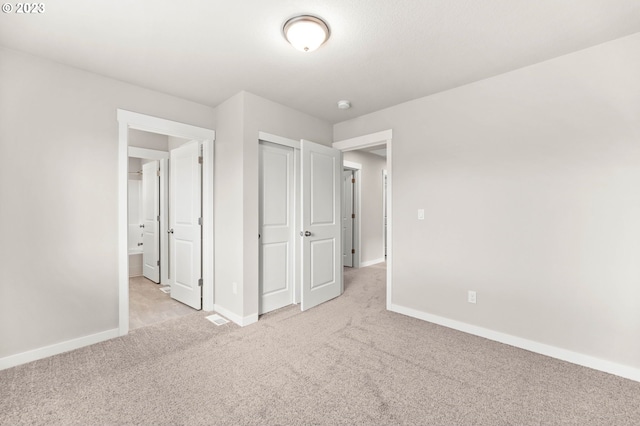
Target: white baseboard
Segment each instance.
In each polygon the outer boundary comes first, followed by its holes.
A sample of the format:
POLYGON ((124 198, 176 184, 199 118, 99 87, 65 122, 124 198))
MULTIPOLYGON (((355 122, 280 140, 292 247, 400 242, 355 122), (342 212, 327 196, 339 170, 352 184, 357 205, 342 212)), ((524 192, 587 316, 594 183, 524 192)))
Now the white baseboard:
POLYGON ((254 323, 258 321, 258 314, 255 314, 244 317, 242 317, 214 303, 214 311, 230 320, 238 325, 242 327, 247 326, 254 323))
POLYGON ((391 303, 389 310, 398 313, 433 323, 474 335, 547 356, 629 379, 640 382, 640 369, 631 367, 575 352, 503 333, 427 313, 391 303))
POLYGON ((66 352, 114 338, 119 336, 118 328, 66 341, 6 357, 0 359, 0 370, 2 370, 44 358, 66 352))
POLYGON ((382 258, 381 258, 369 261, 362 262, 360 263, 360 267, 365 267, 370 266, 381 263, 385 262, 386 259, 384 257, 382 258))

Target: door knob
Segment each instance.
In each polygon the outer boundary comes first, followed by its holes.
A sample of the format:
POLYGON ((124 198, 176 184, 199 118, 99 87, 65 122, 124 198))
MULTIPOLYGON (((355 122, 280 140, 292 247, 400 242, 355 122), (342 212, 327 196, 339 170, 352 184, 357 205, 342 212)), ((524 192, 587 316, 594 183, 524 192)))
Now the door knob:
POLYGON ((310 231, 301 231, 300 234, 300 236, 304 236, 308 237, 312 235, 310 231))
POLYGON ((167 232, 171 234, 175 233, 174 232, 174 231, 172 228, 167 231, 167 232))

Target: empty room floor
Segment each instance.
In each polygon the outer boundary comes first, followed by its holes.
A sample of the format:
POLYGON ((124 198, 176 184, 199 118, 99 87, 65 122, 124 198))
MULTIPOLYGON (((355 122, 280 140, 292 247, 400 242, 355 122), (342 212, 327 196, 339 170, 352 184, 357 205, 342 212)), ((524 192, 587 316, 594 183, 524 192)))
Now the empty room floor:
POLYGON ((296 304, 261 316, 259 322, 243 328, 231 323, 217 327, 206 319, 207 312, 198 312, 131 331, 128 335, 0 372, 0 425, 39 424, 45 425, 94 424, 326 425, 640 425, 640 383, 596 371, 394 313, 386 310, 386 267, 382 264, 346 271, 344 295, 302 313, 296 304))
POLYGON ((167 287, 157 284, 142 276, 129 278, 129 315, 130 313, 129 325, 131 330, 149 325, 195 313, 195 310, 171 298, 170 294, 164 292, 159 289, 167 287))

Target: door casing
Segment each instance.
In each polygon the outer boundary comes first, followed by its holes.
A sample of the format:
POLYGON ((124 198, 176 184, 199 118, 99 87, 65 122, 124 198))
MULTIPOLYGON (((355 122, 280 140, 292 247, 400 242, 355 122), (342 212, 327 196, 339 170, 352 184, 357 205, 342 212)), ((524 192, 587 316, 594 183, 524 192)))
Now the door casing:
POLYGON ((203 232, 202 248, 203 270, 203 310, 212 312, 214 304, 214 218, 213 214, 214 164, 214 150, 215 130, 208 129, 117 108, 117 119, 119 124, 118 161, 118 270, 119 296, 119 336, 126 335, 129 330, 129 310, 128 243, 127 202, 129 129, 134 129, 187 139, 200 141, 203 147, 203 184, 202 188, 203 232))
POLYGON ((166 151, 162 151, 144 148, 134 147, 128 147, 128 156, 132 158, 137 158, 151 160, 158 160, 160 164, 160 249, 160 261, 161 265, 160 274, 160 284, 165 285, 170 285, 169 267, 165 267, 169 264, 168 253, 168 238, 166 232, 161 231, 168 229, 168 161, 169 153, 166 151))
POLYGON ((354 209, 355 217, 353 225, 353 245, 356 252, 353 258, 353 268, 356 269, 361 267, 361 256, 362 252, 361 237, 361 223, 362 210, 361 199, 362 177, 362 164, 355 162, 343 160, 343 168, 345 169, 352 170, 356 181, 354 188, 353 187, 354 209))
POLYGON ((387 172, 387 237, 387 278, 386 305, 387 311, 391 309, 393 302, 392 303, 393 252, 392 248, 393 244, 392 219, 392 191, 393 187, 392 182, 392 145, 393 134, 392 129, 391 129, 334 142, 333 147, 345 152, 352 151, 375 146, 385 144, 387 151, 387 164, 386 168, 387 172))

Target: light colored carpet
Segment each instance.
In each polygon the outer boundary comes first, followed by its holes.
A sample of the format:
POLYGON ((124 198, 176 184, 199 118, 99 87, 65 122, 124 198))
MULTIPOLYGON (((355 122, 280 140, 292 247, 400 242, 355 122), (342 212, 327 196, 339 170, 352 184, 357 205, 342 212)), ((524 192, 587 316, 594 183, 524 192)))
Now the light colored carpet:
POLYGON ((129 279, 129 301, 130 305, 129 312, 130 330, 191 314, 195 312, 195 310, 171 298, 170 294, 160 291, 161 286, 144 277, 140 276, 138 277, 133 277, 129 279))
POLYGON ((0 372, 0 424, 146 424, 333 425, 340 424, 379 425, 413 424, 418 425, 640 425, 640 383, 609 375, 385 311, 384 266, 375 266, 346 272, 345 295, 301 314, 295 305, 263 316, 257 324, 242 329, 232 324, 218 327, 204 319, 207 313, 197 313, 136 330, 124 337, 0 372))

